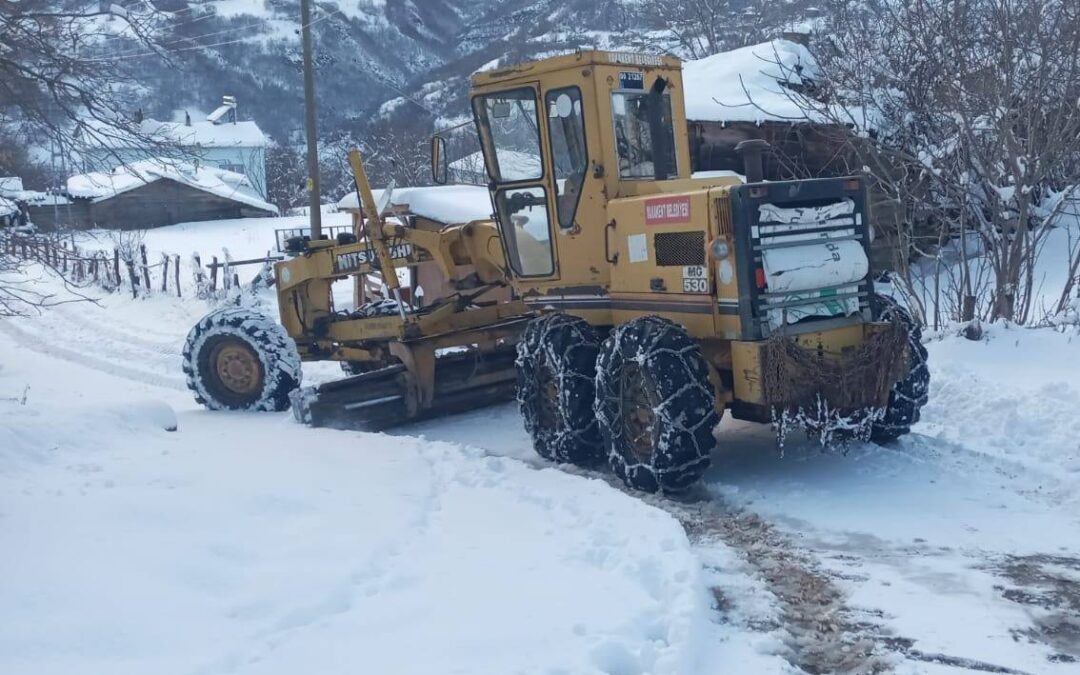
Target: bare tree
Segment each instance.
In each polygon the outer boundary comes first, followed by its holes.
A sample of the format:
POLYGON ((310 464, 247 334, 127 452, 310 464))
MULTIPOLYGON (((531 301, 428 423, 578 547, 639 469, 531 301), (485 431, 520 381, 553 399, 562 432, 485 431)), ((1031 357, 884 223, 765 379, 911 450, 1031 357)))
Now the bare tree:
POLYGON ((670 33, 677 43, 684 56, 695 59, 760 42, 766 39, 769 27, 781 24, 785 13, 792 10, 791 3, 774 3, 767 0, 644 0, 641 7, 647 22, 652 29, 670 33))
MULTIPOLYGON (((822 86, 816 99, 791 93, 813 119, 851 128, 849 147, 853 167, 871 172, 883 198, 899 205, 896 266, 903 289, 928 320, 1002 319, 1025 323, 1035 318, 1034 298, 1040 286, 1035 266, 1048 235, 1076 196, 1080 176, 1080 0, 914 0, 906 2, 840 2, 823 45, 819 45, 822 86)), ((1072 278, 1080 266, 1079 247, 1072 252, 1072 278)))
MULTIPOLYGON (((148 147, 166 143, 145 133, 129 102, 137 92, 127 66, 147 56, 155 58, 166 53, 156 39, 167 18, 150 3, 89 0, 0 0, 0 129, 6 141, 18 145, 50 148, 66 159, 81 142, 94 142, 109 151, 113 140, 137 141, 148 147)), ((0 315, 24 314, 65 301, 85 299, 61 270, 53 269, 45 262, 27 263, 4 251, 0 253, 0 315), (56 285, 45 285, 36 272, 46 268, 59 277, 68 292, 59 294, 56 285)), ((12 152, 5 163, 18 170, 23 152, 12 152)))
POLYGON ((157 38, 168 19, 150 3, 89 0, 0 0, 0 127, 9 135, 17 134, 39 144, 51 144, 65 156, 79 143, 79 134, 108 148, 112 139, 140 139, 147 144, 162 143, 162 139, 148 138, 132 114, 130 102, 137 85, 127 74, 137 59, 167 55, 157 38))
POLYGON ((304 204, 307 200, 306 185, 307 172, 303 157, 298 150, 290 146, 274 143, 267 148, 266 161, 267 200, 276 205, 283 216, 291 209, 304 204))

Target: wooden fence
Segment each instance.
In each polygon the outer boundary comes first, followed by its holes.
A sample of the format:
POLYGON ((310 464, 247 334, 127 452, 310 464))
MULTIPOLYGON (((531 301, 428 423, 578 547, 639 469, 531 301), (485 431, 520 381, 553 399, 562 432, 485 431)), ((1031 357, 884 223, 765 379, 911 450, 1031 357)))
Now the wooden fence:
MULTIPOLYGON (((158 292, 183 297, 181 278, 181 255, 161 252, 153 263, 145 244, 114 246, 112 250, 89 250, 79 246, 72 237, 57 235, 24 234, 0 230, 0 253, 19 260, 37 262, 51 268, 76 284, 92 284, 109 291, 129 289, 133 297, 158 292)), ((227 293, 242 286, 236 268, 257 264, 264 267, 282 256, 268 253, 264 259, 232 260, 227 249, 223 249, 221 262, 216 255, 204 266, 198 253, 191 254, 191 262, 196 297, 205 298, 217 295, 219 291, 227 293)), ((252 282, 273 283, 261 270, 252 282)))

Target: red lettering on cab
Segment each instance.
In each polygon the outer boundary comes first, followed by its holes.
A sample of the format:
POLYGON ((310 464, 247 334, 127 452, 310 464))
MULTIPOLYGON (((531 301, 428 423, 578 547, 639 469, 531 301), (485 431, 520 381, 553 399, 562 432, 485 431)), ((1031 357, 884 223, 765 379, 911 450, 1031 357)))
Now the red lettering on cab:
POLYGON ((664 197, 648 199, 645 203, 645 225, 658 225, 684 223, 690 223, 690 196, 678 196, 676 197, 664 197))

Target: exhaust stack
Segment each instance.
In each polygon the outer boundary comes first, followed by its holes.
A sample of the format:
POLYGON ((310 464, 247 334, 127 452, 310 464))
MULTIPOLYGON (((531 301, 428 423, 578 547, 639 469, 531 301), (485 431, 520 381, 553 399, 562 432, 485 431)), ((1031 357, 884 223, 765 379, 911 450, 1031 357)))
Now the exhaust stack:
POLYGON ((758 183, 763 181, 763 152, 770 147, 768 142, 762 139, 750 139, 739 142, 735 147, 735 152, 742 157, 745 175, 747 183, 758 183))

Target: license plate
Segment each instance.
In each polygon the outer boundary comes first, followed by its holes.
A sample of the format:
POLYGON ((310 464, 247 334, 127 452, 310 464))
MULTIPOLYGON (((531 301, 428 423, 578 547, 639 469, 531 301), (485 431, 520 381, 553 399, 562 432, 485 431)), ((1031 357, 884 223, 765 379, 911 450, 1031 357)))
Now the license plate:
POLYGON ((709 293, 709 282, 705 266, 695 265, 683 266, 683 293, 709 293))

